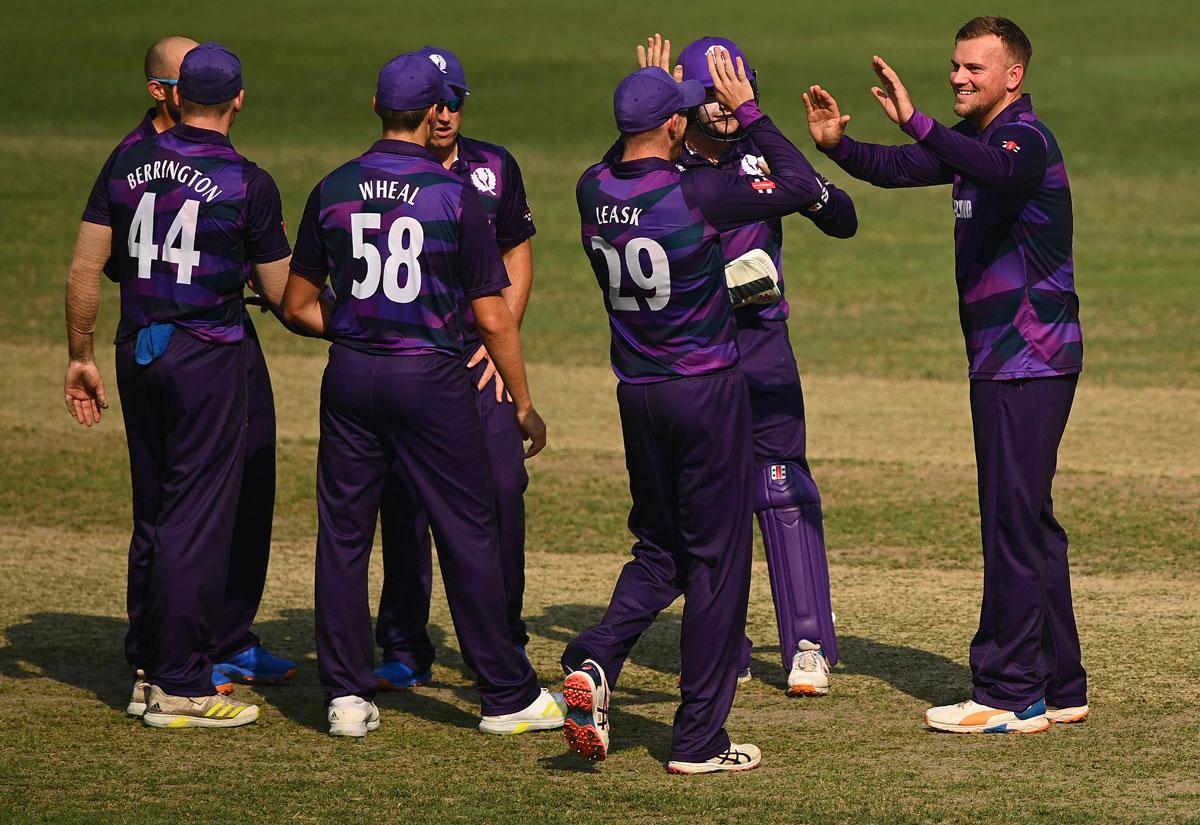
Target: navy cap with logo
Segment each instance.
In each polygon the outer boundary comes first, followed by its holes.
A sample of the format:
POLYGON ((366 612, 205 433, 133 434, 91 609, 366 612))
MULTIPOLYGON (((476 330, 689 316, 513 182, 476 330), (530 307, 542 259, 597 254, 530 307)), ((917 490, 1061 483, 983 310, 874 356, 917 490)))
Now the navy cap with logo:
POLYGON ((675 81, 664 69, 657 67, 646 67, 626 76, 617 86, 614 96, 614 114, 619 131, 623 134, 635 134, 651 130, 663 124, 674 114, 698 105, 705 100, 705 88, 695 80, 675 81))
POLYGON ((454 95, 446 81, 446 77, 430 59, 418 52, 400 54, 383 66, 379 73, 376 94, 377 106, 399 111, 421 109, 448 99, 454 95))
POLYGON ((179 71, 178 89, 181 97, 191 102, 207 105, 223 103, 236 97, 243 88, 242 66, 238 57, 218 42, 206 42, 193 48, 185 55, 179 71))
POLYGON ((458 57, 448 50, 429 45, 426 45, 416 53, 426 56, 439 70, 443 74, 448 85, 465 93, 470 91, 462 64, 458 57))

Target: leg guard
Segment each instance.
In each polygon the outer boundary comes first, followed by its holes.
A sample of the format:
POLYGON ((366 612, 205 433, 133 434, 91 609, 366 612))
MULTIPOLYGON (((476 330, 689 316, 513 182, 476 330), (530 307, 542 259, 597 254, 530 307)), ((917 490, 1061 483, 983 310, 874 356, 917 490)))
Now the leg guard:
POLYGON ((763 537, 776 613, 784 668, 789 667, 798 641, 804 639, 820 643, 831 666, 839 660, 834 626, 819 493, 810 475, 795 463, 786 462, 767 465, 759 469, 755 489, 755 509, 763 537))

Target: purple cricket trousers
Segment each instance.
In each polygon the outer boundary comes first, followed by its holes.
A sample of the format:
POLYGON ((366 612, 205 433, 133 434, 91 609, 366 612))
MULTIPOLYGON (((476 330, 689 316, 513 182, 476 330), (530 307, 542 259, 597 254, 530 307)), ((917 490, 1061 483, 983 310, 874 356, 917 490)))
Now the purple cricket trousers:
MULTIPOLYGON (((385 662, 402 662, 418 673, 428 671, 436 654, 427 631, 432 583, 432 559, 427 517, 402 474, 392 474, 384 486, 381 520, 384 579, 376 624, 376 638, 385 662)), ((522 647, 529 641, 522 615, 525 580, 525 517, 524 494, 529 482, 524 463, 524 445, 512 402, 496 402, 494 386, 490 384, 476 394, 479 416, 483 425, 493 472, 500 559, 507 604, 507 622, 512 644, 522 647)), ((483 362, 470 370, 471 387, 475 387, 487 364, 483 362)))
MULTIPOLYGON (((275 490, 275 415, 271 382, 256 330, 246 315, 246 336, 243 343, 244 351, 246 405, 247 409, 244 466, 240 484, 222 611, 216 626, 214 662, 225 660, 257 644, 259 639, 251 630, 263 592, 269 560, 275 490)), ((148 636, 145 629, 145 597, 153 530, 144 522, 141 528, 135 528, 130 550, 127 603, 130 625, 126 638, 126 656, 131 670, 146 669, 149 654, 145 647, 148 636)), ((149 477, 147 490, 158 483, 149 477)), ((141 502, 153 501, 151 494, 141 502)), ((135 511, 135 525, 140 519, 135 511)))
POLYGON ((601 623, 582 632, 566 649, 561 660, 565 670, 574 670, 588 657, 599 662, 613 686, 632 647, 661 611, 685 596, 681 633, 681 703, 674 718, 672 760, 704 761, 728 749, 729 738, 723 726, 734 700, 739 654, 743 646, 751 560, 752 462, 749 398, 743 374, 736 370, 647 384, 619 383, 617 391, 632 500, 629 527, 636 539, 632 559, 623 568, 601 623))
POLYGON ((1054 517, 1051 492, 1059 445, 1067 423, 1078 375, 1056 377, 1003 381, 972 380, 970 395, 977 463, 984 569, 983 599, 979 627, 969 650, 976 702, 1003 709, 1021 711, 1044 696, 1048 704, 1064 707, 1086 704, 1086 681, 1072 604, 1065 532, 1054 517))
POLYGON ((371 699, 377 691, 367 579, 368 565, 384 482, 389 473, 401 471, 428 515, 436 543, 451 614, 464 662, 475 672, 484 715, 517 712, 533 702, 540 690, 529 662, 512 646, 504 619, 506 605, 497 546, 494 491, 487 446, 470 381, 458 358, 440 355, 371 355, 334 343, 322 383, 317 483, 319 525, 316 568, 316 628, 319 677, 329 699, 350 695, 371 699))
POLYGON ((246 428, 245 343, 210 344, 177 329, 162 357, 145 366, 135 363, 133 340, 118 345, 116 353, 117 374, 130 456, 134 524, 129 557, 128 599, 130 627, 125 644, 131 667, 145 669, 148 679, 170 695, 201 696, 213 694, 212 671, 217 627, 221 621, 233 530, 243 469, 246 428))

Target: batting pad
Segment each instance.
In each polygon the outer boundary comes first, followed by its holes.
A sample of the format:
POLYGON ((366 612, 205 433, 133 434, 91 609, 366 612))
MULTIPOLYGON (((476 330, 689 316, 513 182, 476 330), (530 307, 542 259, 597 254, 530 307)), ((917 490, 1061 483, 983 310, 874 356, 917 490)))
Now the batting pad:
POLYGON ((789 667, 798 642, 802 639, 819 642, 830 666, 838 662, 838 649, 834 626, 819 493, 810 477, 794 463, 772 464, 760 470, 756 486, 756 513, 764 540, 784 667, 789 667))
POLYGON ((735 309, 750 304, 768 304, 781 299, 781 292, 778 285, 779 276, 773 260, 762 249, 754 249, 731 261, 725 267, 725 275, 731 301, 735 309))

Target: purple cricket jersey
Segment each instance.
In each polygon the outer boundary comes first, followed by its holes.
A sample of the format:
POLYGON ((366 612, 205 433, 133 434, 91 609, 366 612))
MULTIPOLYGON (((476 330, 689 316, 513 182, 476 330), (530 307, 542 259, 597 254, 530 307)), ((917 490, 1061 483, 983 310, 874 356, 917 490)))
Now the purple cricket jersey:
POLYGON ((473 186, 443 167, 427 148, 403 141, 380 140, 361 156, 336 169, 319 182, 310 195, 298 233, 291 269, 321 284, 329 277, 336 299, 328 336, 334 341, 367 353, 417 355, 440 353, 461 357, 464 351, 464 329, 460 302, 500 291, 509 283, 481 202, 473 186))
POLYGON ((1005 380, 1073 374, 1082 370, 1082 338, 1074 280, 1071 195, 1062 153, 1052 133, 1038 118, 1027 93, 1003 110, 980 135, 967 120, 949 129, 921 112, 915 112, 903 130, 919 142, 902 147, 859 143, 846 137, 827 154, 851 175, 883 187, 908 187, 953 183, 952 204, 955 216, 956 275, 961 325, 965 339, 971 379, 1005 380))
MULTIPOLYGON (((459 135, 458 140, 458 155, 449 169, 472 183, 482 201, 489 225, 494 229, 496 246, 502 251, 515 247, 534 235, 536 231, 527 198, 520 168, 513 156, 502 146, 459 135)), ((464 328, 464 347, 467 354, 472 354, 481 342, 469 301, 463 304, 464 328)))
POLYGON ((729 230, 774 219, 801 210, 827 215, 829 234, 852 236, 857 226, 853 204, 844 192, 823 183, 806 159, 750 100, 735 113, 771 166, 771 175, 749 175, 716 166, 683 166, 657 157, 626 162, 612 156, 585 171, 577 186, 583 245, 604 295, 612 334, 611 355, 614 372, 625 383, 646 383, 717 372, 733 367, 738 361, 734 315, 725 284, 721 233, 729 230))
MULTIPOLYGON (((780 217, 728 230, 720 233, 724 260, 727 263, 755 249, 762 250, 772 259, 779 277, 778 285, 781 295, 779 300, 769 304, 749 304, 735 310, 735 315, 739 320, 758 319, 771 321, 786 320, 789 314, 782 269, 783 226, 780 217)), ((743 137, 715 165, 702 155, 685 146, 679 162, 686 167, 717 165, 742 176, 759 177, 764 176, 762 152, 749 137, 743 137)), ((824 231, 826 226, 837 228, 832 211, 822 210, 817 212, 806 211, 802 213, 824 231)), ((817 172, 816 177, 822 185, 828 187, 830 182, 817 172)))
MULTIPOLYGON (((271 176, 235 151, 226 134, 180 124, 169 131, 130 142, 113 152, 100 174, 83 215, 84 221, 112 227, 112 251, 105 271, 121 286, 121 317, 115 338, 119 344, 152 323, 171 323, 202 340, 217 343, 237 342, 244 338, 242 290, 253 265, 285 259, 290 252, 283 225, 280 195, 271 176)), ((140 128, 154 130, 147 119, 140 128)))
MULTIPOLYGON (((155 137, 158 133, 153 124, 157 111, 152 106, 146 113, 137 126, 122 138, 110 155, 105 166, 106 170, 119 153, 132 144, 143 139, 155 137)), ((93 189, 89 196, 89 204, 93 202, 100 203, 106 202, 108 176, 102 173, 94 183, 93 189)), ((111 258, 105 264, 103 272, 112 282, 118 282, 118 277, 115 270, 114 262, 111 258)))

